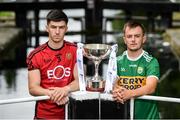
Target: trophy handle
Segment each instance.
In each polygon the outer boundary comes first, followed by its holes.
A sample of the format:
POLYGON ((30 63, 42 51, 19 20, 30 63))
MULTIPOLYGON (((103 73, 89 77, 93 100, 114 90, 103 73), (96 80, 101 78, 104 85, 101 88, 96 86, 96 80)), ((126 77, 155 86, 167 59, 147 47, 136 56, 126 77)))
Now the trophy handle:
POLYGON ((112 48, 111 48, 109 49, 108 49, 106 53, 100 57, 101 60, 107 58, 110 53, 112 50, 112 48))
POLYGON ((83 50, 83 55, 89 59, 91 60, 95 60, 98 61, 99 59, 99 57, 94 56, 90 54, 87 53, 89 52, 85 52, 84 48, 83 50))

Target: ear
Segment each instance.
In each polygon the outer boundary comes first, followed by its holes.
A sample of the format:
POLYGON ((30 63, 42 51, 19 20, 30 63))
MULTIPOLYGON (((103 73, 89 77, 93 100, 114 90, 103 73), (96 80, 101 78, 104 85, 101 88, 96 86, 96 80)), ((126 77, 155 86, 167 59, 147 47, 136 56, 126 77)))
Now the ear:
POLYGON ((124 43, 127 44, 126 41, 125 37, 123 36, 124 43))
POLYGON ((66 28, 66 33, 68 30, 68 25, 66 28))
POLYGON ((145 43, 147 38, 145 34, 143 37, 143 43, 145 43))

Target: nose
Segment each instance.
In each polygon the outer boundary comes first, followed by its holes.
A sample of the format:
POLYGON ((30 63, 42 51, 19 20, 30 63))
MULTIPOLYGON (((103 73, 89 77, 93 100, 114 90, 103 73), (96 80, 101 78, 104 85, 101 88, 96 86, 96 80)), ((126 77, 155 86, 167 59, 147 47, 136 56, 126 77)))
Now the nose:
POLYGON ((59 34, 60 32, 60 30, 57 26, 55 33, 56 31, 56 34, 59 34))
POLYGON ((133 36, 132 39, 133 43, 135 40, 135 36, 133 36))

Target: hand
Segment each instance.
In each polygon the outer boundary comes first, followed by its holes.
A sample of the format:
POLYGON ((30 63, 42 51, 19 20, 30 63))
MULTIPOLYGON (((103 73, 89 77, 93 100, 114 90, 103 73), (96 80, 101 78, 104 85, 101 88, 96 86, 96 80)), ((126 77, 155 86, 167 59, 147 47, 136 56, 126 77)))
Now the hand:
POLYGON ((63 105, 66 104, 69 100, 69 98, 70 97, 67 96, 63 97, 59 102, 55 102, 59 105, 63 105))
POLYGON ((113 92, 113 96, 114 100, 115 100, 123 104, 124 104, 125 101, 132 98, 133 96, 134 98, 133 94, 133 90, 129 90, 123 87, 117 86, 116 86, 113 91, 112 94, 113 92))
POLYGON ((51 92, 50 96, 50 100, 52 100, 54 102, 58 102, 59 103, 63 97, 69 96, 68 95, 68 94, 70 90, 68 86, 64 86, 66 87, 50 87, 49 89, 51 92))
POLYGON ((121 91, 122 89, 121 88, 123 87, 118 86, 114 87, 114 88, 112 92, 114 100, 116 100, 116 101, 121 103, 124 104, 123 95, 122 97, 121 91))
POLYGON ((133 90, 129 90, 125 88, 121 88, 120 92, 121 90, 121 95, 124 102, 127 100, 128 100, 134 97, 133 92, 133 90))

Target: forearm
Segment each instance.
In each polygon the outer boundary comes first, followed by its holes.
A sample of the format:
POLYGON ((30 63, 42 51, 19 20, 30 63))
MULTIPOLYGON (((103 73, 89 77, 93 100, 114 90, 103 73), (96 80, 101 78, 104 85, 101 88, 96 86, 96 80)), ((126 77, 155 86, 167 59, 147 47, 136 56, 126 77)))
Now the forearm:
POLYGON ((78 80, 75 80, 73 81, 68 85, 67 86, 69 90, 69 92, 71 92, 79 90, 79 84, 78 80))
POLYGON ((49 95, 50 90, 49 89, 45 89, 40 86, 32 86, 34 87, 29 87, 29 93, 34 96, 40 96, 49 95))
POLYGON ((137 97, 145 95, 151 94, 155 92, 155 88, 154 87, 152 88, 148 86, 143 86, 143 87, 135 89, 136 90, 131 90, 131 97, 137 97))

